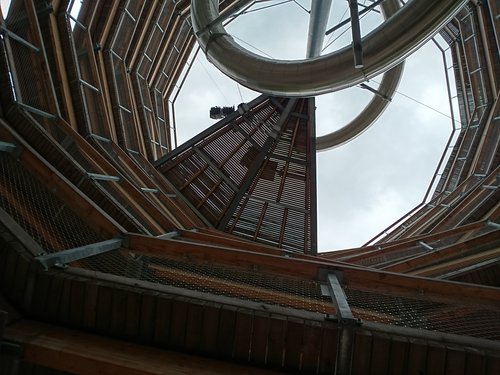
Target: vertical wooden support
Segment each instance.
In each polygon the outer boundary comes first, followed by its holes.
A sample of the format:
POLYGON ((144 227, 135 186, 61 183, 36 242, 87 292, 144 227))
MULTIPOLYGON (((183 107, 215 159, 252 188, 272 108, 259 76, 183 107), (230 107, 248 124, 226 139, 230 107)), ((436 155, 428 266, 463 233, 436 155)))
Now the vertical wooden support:
POLYGON ((4 333, 8 315, 6 311, 0 310, 0 347, 2 342, 2 341, 4 333))

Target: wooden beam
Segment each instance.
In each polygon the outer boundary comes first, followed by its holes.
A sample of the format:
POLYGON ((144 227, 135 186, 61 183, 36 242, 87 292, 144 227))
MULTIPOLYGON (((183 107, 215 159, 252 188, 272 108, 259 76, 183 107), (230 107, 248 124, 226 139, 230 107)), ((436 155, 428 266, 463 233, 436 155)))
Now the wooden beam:
POLYGON ((5 328, 7 321, 8 315, 6 311, 0 310, 0 346, 3 339, 5 328))
POLYGON ((261 369, 198 356, 179 353, 135 344, 71 330, 63 329, 59 327, 25 320, 21 320, 7 327, 5 334, 5 340, 21 345, 23 349, 22 360, 31 363, 62 371, 87 375, 99 374, 104 375, 110 375, 119 374, 124 375, 161 374, 182 375, 194 373, 203 375, 232 374, 242 374, 269 375, 278 373, 261 369))
MULTIPOLYGON (((428 269, 432 269, 432 265, 439 263, 442 265, 443 262, 455 259, 460 256, 463 257, 481 249, 496 248, 499 244, 500 229, 471 239, 466 241, 429 252, 395 263, 383 268, 385 271, 398 272, 410 272, 423 268, 428 269)), ((420 274, 417 270, 415 274, 420 274)), ((426 275, 424 272, 422 275, 426 275)))

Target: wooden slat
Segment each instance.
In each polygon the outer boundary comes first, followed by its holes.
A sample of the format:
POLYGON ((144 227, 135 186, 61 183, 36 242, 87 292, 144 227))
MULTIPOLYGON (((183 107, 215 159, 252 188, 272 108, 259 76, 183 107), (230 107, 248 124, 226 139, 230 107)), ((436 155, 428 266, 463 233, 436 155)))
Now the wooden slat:
POLYGON ((180 375, 190 374, 211 375, 254 375, 277 374, 273 371, 239 365, 221 361, 133 344, 44 324, 26 321, 20 321, 6 328, 5 338, 13 342, 22 344, 23 350, 23 360, 35 364, 49 367, 55 369, 85 375, 114 375, 118 374, 125 375, 159 374, 180 375))
POLYGON ((34 316, 44 319, 48 318, 46 311, 47 306, 52 275, 47 272, 40 271, 36 273, 36 279, 32 302, 29 308, 30 313, 34 316))
POLYGON ((466 360, 466 354, 464 350, 460 349, 454 349, 448 348, 446 358, 446 365, 444 373, 449 375, 458 374, 465 374, 466 360))
POLYGON ((287 323, 287 327, 285 340, 284 357, 284 369, 291 371, 298 371, 301 366, 301 357, 304 344, 303 338, 304 334, 304 321, 298 319, 288 318, 287 323))
MULTIPOLYGON (((154 342, 162 345, 166 345, 169 343, 171 319, 172 302, 170 299, 160 295, 157 300, 156 307, 155 319, 154 342)), ((138 320, 140 317, 140 312, 137 315, 138 320)), ((130 306, 129 309, 133 307, 130 306)))
POLYGON ((32 296, 24 295, 27 291, 27 284, 29 280, 33 277, 30 271, 30 265, 29 261, 26 256, 20 254, 16 265, 15 274, 15 278, 10 280, 10 282, 6 285, 10 285, 10 289, 12 289, 13 296, 14 301, 17 302, 18 306, 23 306, 26 297, 31 298, 32 296))
POLYGON ((110 286, 100 285, 98 292, 97 304, 96 315, 96 328, 98 331, 107 332, 111 324, 111 317, 113 297, 113 290, 110 286))
POLYGON ((445 347, 441 346, 435 346, 433 345, 428 347, 427 360, 426 366, 427 368, 427 373, 425 374, 432 375, 445 374, 446 363, 447 361, 447 351, 445 347))
POLYGON ((126 319, 125 328, 123 333, 124 337, 134 338, 138 337, 139 333, 140 322, 141 306, 141 300, 142 296, 134 290, 129 290, 127 294, 126 307, 125 314, 126 312, 126 319))
POLYGON ((62 280, 61 296, 59 302, 57 317, 58 321, 64 324, 68 324, 70 319, 71 297, 71 285, 73 277, 63 277, 62 280))
POLYGON ((110 332, 115 335, 123 335, 124 330, 126 325, 127 299, 127 291, 120 288, 114 288, 112 297, 113 301, 111 313, 111 317, 110 332))
POLYGON ((201 351, 211 354, 212 353, 216 353, 217 347, 217 333, 219 329, 219 316, 221 308, 220 305, 213 303, 205 303, 203 306, 203 312, 201 317, 202 321, 201 344, 201 351))
POLYGON ((465 374, 484 375, 486 370, 486 365, 487 359, 482 355, 472 351, 466 351, 466 361, 465 374))
POLYGON ((287 328, 287 321, 282 317, 274 315, 271 315, 272 323, 269 328, 268 346, 267 355, 267 365, 273 368, 281 368, 284 359, 284 355, 283 348, 285 344, 285 340, 287 328))
POLYGON ((188 302, 181 298, 177 298, 172 301, 172 306, 170 326, 170 345, 177 348, 181 348, 184 346, 186 337, 186 328, 188 309, 188 302))
POLYGON ((230 358, 233 353, 233 347, 235 336, 236 313, 237 309, 232 307, 228 306, 220 310, 219 327, 217 342, 218 352, 224 356, 230 358))
POLYGON ((201 337, 202 329, 202 321, 203 305, 199 304, 195 304, 191 303, 188 308, 186 326, 185 341, 185 345, 188 350, 199 350, 200 346, 201 337))
MULTIPOLYGON (((371 334, 355 334, 354 343, 354 348, 352 358, 352 374, 365 374, 369 373, 372 366, 372 360, 373 338, 371 334)), ((346 371, 341 373, 347 373, 346 371)))
POLYGON ((84 325, 85 317, 85 311, 83 307, 85 304, 85 292, 87 280, 80 278, 76 278, 71 280, 71 293, 70 298, 69 317, 69 321, 72 326, 78 326, 80 327, 84 325))
POLYGON ((57 319, 59 304, 61 299, 63 288, 63 279, 59 277, 51 277, 51 281, 47 301, 46 310, 46 314, 52 322, 57 319))
POLYGON ((264 365, 267 361, 268 341, 270 330, 271 323, 269 315, 264 313, 255 313, 254 317, 252 338, 251 351, 251 362, 264 365))
POLYGON ((154 336, 155 326, 156 303, 157 301, 158 293, 154 292, 143 292, 142 294, 141 303, 139 333, 139 338, 144 341, 148 342, 152 340, 154 336))
POLYGON ((96 327, 96 323, 98 299, 99 290, 100 286, 99 283, 93 282, 88 282, 85 288, 85 301, 83 307, 84 320, 83 327, 87 328, 92 329, 96 327))
POLYGON ((408 374, 419 375, 423 373, 426 373, 427 353, 428 346, 422 342, 414 341, 416 342, 411 342, 409 350, 408 361, 408 374))
MULTIPOLYGON (((315 322, 305 322, 304 327, 303 339, 301 368, 304 372, 308 373, 312 373, 317 371, 319 363, 319 359, 321 352, 321 338, 322 334, 321 323, 315 322)), ((330 335, 334 335, 334 332, 330 331, 330 335)))
POLYGON ((486 373, 488 375, 496 375, 500 374, 500 357, 490 357, 487 362, 486 373))
POLYGON ((236 313, 236 319, 234 333, 234 343, 232 356, 237 360, 244 361, 248 361, 250 357, 251 344, 252 340, 253 322, 253 311, 239 308, 236 313))
MULTIPOLYGON (((392 360, 390 357, 391 341, 390 337, 383 335, 373 335, 373 341, 371 357, 371 366, 373 374, 387 374, 392 360)), ((356 360, 356 358, 353 359, 356 360)))
POLYGON ((407 372, 408 357, 409 351, 409 344, 407 340, 402 338, 400 339, 392 339, 390 347, 390 361, 388 374, 395 375, 402 374, 407 372))
POLYGON ((337 353, 338 341, 338 331, 333 332, 328 330, 324 330, 321 335, 321 347, 319 365, 319 373, 332 374, 335 372, 336 357, 337 353))

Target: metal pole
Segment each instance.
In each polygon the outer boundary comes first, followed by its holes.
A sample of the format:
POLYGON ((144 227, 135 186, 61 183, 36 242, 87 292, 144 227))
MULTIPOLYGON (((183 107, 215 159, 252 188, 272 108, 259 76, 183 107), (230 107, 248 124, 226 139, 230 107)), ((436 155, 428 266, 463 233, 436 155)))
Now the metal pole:
POLYGON ((309 25, 308 38, 306 57, 311 58, 319 56, 321 52, 325 35, 331 7, 332 3, 332 0, 317 0, 312 2, 309 25))
POLYGON ((360 23, 359 18, 358 5, 357 0, 348 0, 349 2, 350 13, 352 30, 352 40, 353 38, 352 44, 354 56, 354 63, 356 68, 360 68, 364 67, 363 60, 363 55, 361 37, 360 23))

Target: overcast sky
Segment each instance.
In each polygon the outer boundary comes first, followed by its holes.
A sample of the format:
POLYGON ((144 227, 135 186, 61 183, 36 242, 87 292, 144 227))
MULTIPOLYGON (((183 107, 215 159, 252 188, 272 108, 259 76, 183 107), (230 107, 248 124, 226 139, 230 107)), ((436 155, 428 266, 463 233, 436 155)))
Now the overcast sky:
MULTIPOLYGON (((360 246, 422 201, 452 128, 450 119, 398 94, 384 113, 370 129, 351 142, 336 149, 318 153, 318 231, 320 251, 339 249, 360 246)), ((226 77, 210 64, 200 51, 175 103, 178 140, 180 144, 215 122, 208 117, 210 106, 234 105, 252 100, 259 94, 240 86, 226 77)), ((241 16, 226 28, 244 48, 260 53, 251 47, 259 48, 261 54, 283 59, 299 59, 305 56, 309 15, 296 4, 290 3, 241 16)), ((399 91, 442 112, 449 113, 442 54, 431 41, 408 59, 399 91)), ((317 134, 322 135, 342 126, 353 118, 372 97, 367 91, 356 87, 336 93, 317 97, 317 134)), ((347 1, 334 0, 329 25, 336 25, 347 9, 347 1)), ((373 14, 362 20, 362 31, 364 35, 381 20, 381 15, 373 14)), ((330 52, 349 43, 350 33, 348 29, 345 35, 323 53, 330 52)), ((297 1, 306 9, 310 9, 310 0, 297 1)), ((260 6, 279 2, 267 1, 260 6)), ((369 82, 374 87, 378 87, 374 82, 369 82)))

